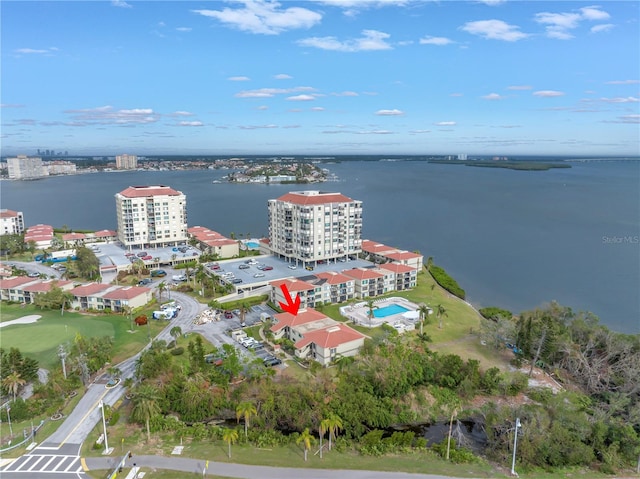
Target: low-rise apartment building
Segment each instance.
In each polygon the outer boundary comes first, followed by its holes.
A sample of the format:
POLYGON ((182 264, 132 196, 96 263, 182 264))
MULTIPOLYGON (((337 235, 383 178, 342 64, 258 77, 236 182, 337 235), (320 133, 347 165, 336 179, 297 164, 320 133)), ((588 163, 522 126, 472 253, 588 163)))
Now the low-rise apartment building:
POLYGON ((419 253, 411 252, 405 250, 401 250, 379 243, 369 240, 362 240, 362 255, 377 263, 394 262, 413 267, 418 271, 421 271, 423 266, 423 255, 419 253))
POLYGON ((52 242, 54 238, 54 234, 53 227, 49 225, 40 224, 28 227, 26 231, 24 237, 24 241, 26 245, 31 241, 35 242, 36 247, 42 249, 50 248, 52 246, 52 242))
POLYGON ((24 220, 23 213, 7 209, 0 209, 0 235, 6 235, 19 234, 23 233, 24 229, 24 220))
POLYGON ((295 356, 301 359, 312 359, 327 367, 332 361, 342 357, 356 355, 364 343, 365 336, 353 329, 326 316, 311 308, 300 310, 296 316, 285 312, 274 316, 275 323, 270 327, 276 339, 286 338, 294 342, 295 356))
POLYGON ((209 254, 217 254, 219 258, 231 258, 239 256, 239 242, 235 240, 228 238, 217 232, 201 226, 196 226, 188 228, 188 233, 190 237, 194 238, 198 241, 200 250, 209 254))

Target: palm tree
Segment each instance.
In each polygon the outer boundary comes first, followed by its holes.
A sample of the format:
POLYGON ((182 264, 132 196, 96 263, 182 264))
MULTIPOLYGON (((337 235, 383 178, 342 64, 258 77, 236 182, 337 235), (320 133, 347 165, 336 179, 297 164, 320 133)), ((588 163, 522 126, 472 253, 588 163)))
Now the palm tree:
POLYGON ((333 413, 332 413, 325 419, 329 435, 329 452, 332 447, 332 439, 335 439, 336 435, 339 430, 343 429, 342 421, 340 417, 333 413))
POLYGON ((167 285, 165 281, 163 281, 158 284, 158 297, 159 295, 158 301, 161 302, 162 297, 163 293, 167 290, 167 285))
POLYGON ((119 379, 122 373, 120 369, 115 366, 111 366, 107 369, 107 373, 114 379, 119 379))
POLYGON ((26 382, 19 373, 14 371, 3 379, 2 382, 3 387, 10 393, 13 395, 13 401, 15 402, 17 394, 22 386, 26 385, 26 382))
POLYGON ((369 320, 369 327, 372 327, 372 321, 374 317, 374 309, 376 309, 379 307, 374 305, 374 301, 370 298, 367 302, 367 316, 369 320))
POLYGON ((148 385, 141 385, 136 391, 133 400, 134 406, 132 411, 132 415, 135 420, 144 421, 146 426, 148 443, 150 441, 150 419, 159 414, 161 410, 158 403, 160 398, 156 389, 148 385))
POLYGON ((420 324, 420 335, 424 334, 423 333, 423 326, 426 320, 427 321, 428 321, 428 317, 431 311, 431 310, 427 305, 423 304, 422 304, 419 309, 420 319, 421 323, 420 324))
POLYGON ((174 339, 177 345, 178 338, 181 337, 182 333, 182 331, 180 327, 179 326, 175 326, 170 330, 170 334, 174 339))
POLYGON ((249 310, 248 304, 243 302, 240 306, 240 312, 241 326, 244 326, 245 324, 245 316, 246 314, 249 310))
POLYGON ((309 430, 309 428, 305 428, 305 429, 299 436, 296 440, 296 444, 303 443, 304 447, 304 460, 307 461, 308 453, 314 440, 314 439, 309 430))
POLYGON ((320 424, 319 430, 320 446, 320 458, 324 457, 323 456, 323 446, 322 441, 325 434, 329 429, 329 420, 327 419, 323 419, 320 424))
POLYGON ((448 316, 447 310, 442 305, 442 304, 438 304, 436 314, 439 319, 439 329, 442 329, 442 317, 444 316, 448 316))
POLYGON ((239 404, 236 409, 236 415, 238 423, 241 417, 244 417, 244 421, 245 437, 248 438, 248 429, 250 417, 257 414, 256 407, 250 402, 246 401, 239 404))
POLYGON ((231 458, 231 445, 238 441, 238 434, 237 430, 233 429, 226 429, 223 433, 223 439, 228 445, 228 457, 231 458))

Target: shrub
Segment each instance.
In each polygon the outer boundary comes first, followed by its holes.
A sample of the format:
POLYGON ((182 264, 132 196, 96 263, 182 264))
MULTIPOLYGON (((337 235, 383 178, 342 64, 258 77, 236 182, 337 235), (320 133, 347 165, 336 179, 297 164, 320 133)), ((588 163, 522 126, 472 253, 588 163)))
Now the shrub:
POLYGON ((120 417, 120 413, 117 411, 113 411, 109 419, 109 425, 113 426, 114 425, 117 423, 120 417))
POLYGON ((457 283, 453 278, 449 276, 443 268, 433 265, 432 265, 429 271, 433 277, 436 282, 443 288, 452 294, 462 299, 465 299, 465 291, 457 283))
POLYGON ((176 347, 178 348, 171 349, 170 352, 172 355, 177 356, 182 355, 184 352, 184 348, 182 347, 176 347))
POLYGON ((501 317, 506 319, 510 319, 514 316, 512 312, 498 307, 487 307, 479 309, 480 314, 487 319, 495 319, 501 317))

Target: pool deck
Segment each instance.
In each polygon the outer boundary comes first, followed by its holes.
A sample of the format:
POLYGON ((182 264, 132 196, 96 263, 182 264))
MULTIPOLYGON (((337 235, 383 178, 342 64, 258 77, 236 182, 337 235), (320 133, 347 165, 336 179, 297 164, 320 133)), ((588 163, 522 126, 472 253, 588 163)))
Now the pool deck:
POLYGON ((340 313, 345 317, 351 320, 355 324, 362 326, 371 328, 378 327, 386 323, 395 328, 401 333, 405 331, 415 329, 416 319, 412 319, 407 316, 416 316, 406 313, 417 312, 419 308, 416 304, 411 302, 404 298, 398 297, 390 297, 388 298, 373 300, 374 307, 382 308, 386 306, 397 305, 409 310, 383 317, 375 317, 370 320, 368 316, 368 311, 367 302, 363 301, 356 303, 352 306, 344 306, 340 308, 340 313))

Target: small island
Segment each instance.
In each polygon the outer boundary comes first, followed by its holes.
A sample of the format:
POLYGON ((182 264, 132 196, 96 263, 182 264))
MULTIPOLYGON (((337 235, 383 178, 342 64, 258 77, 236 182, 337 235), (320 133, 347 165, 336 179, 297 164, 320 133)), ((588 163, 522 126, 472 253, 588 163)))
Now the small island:
POLYGON ((571 165, 561 162, 542 162, 534 160, 458 160, 432 159, 427 162, 435 164, 459 165, 476 167, 497 168, 525 171, 544 171, 555 168, 571 168, 571 165))
POLYGON ((264 183, 268 184, 272 183, 285 184, 306 184, 324 182, 328 180, 329 176, 329 171, 319 167, 316 163, 286 160, 278 158, 265 162, 247 164, 239 171, 233 172, 223 178, 229 182, 236 183, 264 183))

